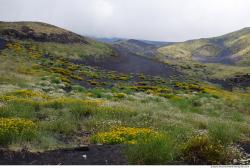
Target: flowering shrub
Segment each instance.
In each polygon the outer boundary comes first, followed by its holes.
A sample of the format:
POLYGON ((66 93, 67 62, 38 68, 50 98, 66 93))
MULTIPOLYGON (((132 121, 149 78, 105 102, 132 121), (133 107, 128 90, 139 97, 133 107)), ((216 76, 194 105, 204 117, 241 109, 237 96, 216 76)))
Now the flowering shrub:
POLYGON ((190 164, 225 164, 229 162, 230 156, 229 151, 223 145, 216 143, 216 144, 209 141, 209 137, 206 135, 200 135, 192 137, 182 146, 182 157, 184 161, 190 164))
POLYGON ((20 98, 47 98, 47 96, 41 92, 37 91, 29 90, 27 90, 23 89, 25 90, 18 90, 11 92, 7 93, 4 95, 0 96, 0 101, 5 101, 14 100, 20 98))
POLYGON ((116 98, 125 98, 126 96, 126 94, 124 93, 118 93, 114 95, 116 98))
POLYGON ((35 137, 36 133, 36 129, 37 127, 35 123, 30 120, 23 119, 17 118, 0 118, 0 143, 1 145, 5 145, 9 144, 14 141, 18 140, 22 140, 27 141, 25 140, 30 140, 35 137))
POLYGON ((43 95, 41 92, 30 90, 18 90, 12 93, 15 94, 13 95, 24 97, 44 97, 44 93, 43 95))
POLYGON ((199 85, 198 84, 184 83, 180 82, 176 82, 175 85, 175 87, 180 89, 193 91, 204 92, 205 89, 199 85))
POLYGON ((91 138, 92 142, 96 143, 109 144, 134 144, 136 143, 136 139, 140 136, 152 134, 158 134, 149 128, 140 128, 122 127, 118 127, 108 132, 102 132, 98 133, 91 138))
POLYGON ((71 104, 78 103, 88 105, 94 105, 92 106, 98 105, 102 105, 105 101, 97 99, 88 99, 84 100, 80 99, 72 98, 61 97, 63 98, 52 99, 49 101, 47 102, 56 102, 66 104, 71 104))
POLYGON ((16 99, 16 96, 8 95, 10 96, 6 95, 2 95, 1 97, 0 95, 0 101, 4 102, 14 100, 16 99))

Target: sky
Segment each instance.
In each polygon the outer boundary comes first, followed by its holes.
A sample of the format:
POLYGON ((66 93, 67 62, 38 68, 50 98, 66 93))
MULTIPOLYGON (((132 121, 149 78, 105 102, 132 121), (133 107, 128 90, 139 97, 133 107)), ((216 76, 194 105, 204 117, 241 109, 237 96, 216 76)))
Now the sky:
POLYGON ((0 0, 0 21, 41 21, 65 28, 82 35, 101 37, 115 37, 128 38, 163 41, 183 41, 191 39, 211 37, 220 35, 246 27, 250 27, 250 0, 0 0))

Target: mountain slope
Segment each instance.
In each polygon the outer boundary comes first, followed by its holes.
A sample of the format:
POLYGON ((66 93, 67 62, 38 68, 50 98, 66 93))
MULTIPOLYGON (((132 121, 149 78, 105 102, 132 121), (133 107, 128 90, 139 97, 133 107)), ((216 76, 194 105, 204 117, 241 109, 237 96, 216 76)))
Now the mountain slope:
POLYGON ((10 39, 18 39, 22 40, 24 39, 28 39, 41 42, 50 42, 69 43, 82 43, 86 44, 88 43, 86 38, 77 34, 74 33, 55 26, 44 23, 36 22, 0 22, 0 35, 5 38, 10 39))
POLYGON ((151 58, 155 56, 156 50, 157 48, 155 44, 151 44, 143 41, 132 39, 128 39, 130 40, 120 40, 113 43, 112 45, 116 47, 117 48, 121 48, 130 52, 138 55, 147 57, 151 58))
POLYGON ((38 22, 0 22, 0 37, 8 41, 18 40, 24 42, 30 42, 35 43, 38 47, 47 52, 47 54, 60 56, 65 57, 70 57, 74 59, 89 57, 96 57, 94 58, 109 56, 114 54, 110 46, 107 45, 82 36, 66 30, 49 24, 38 22))
POLYGON ((177 43, 162 47, 157 50, 160 58, 162 59, 165 58, 169 58, 189 60, 197 60, 203 62, 225 63, 229 64, 233 64, 250 65, 250 28, 245 28, 238 31, 227 34, 222 36, 211 38, 193 40, 177 43))

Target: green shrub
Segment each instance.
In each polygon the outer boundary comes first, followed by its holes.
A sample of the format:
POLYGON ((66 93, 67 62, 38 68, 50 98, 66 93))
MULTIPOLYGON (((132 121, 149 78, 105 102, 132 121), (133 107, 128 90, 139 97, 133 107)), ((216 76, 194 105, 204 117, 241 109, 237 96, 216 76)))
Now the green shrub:
POLYGON ((128 145, 126 149, 125 150, 126 155, 130 164, 149 165, 157 165, 168 164, 172 163, 175 158, 176 154, 176 150, 175 145, 172 139, 169 137, 165 135, 160 134, 158 135, 152 135, 142 136, 138 139, 136 144, 132 145, 128 145))
POLYGON ((86 117, 90 115, 96 111, 96 106, 89 105, 81 103, 73 103, 75 104, 70 104, 69 107, 71 113, 77 118, 86 117))
POLYGON ((207 135, 200 135, 192 137, 182 146, 181 153, 182 158, 185 163, 192 164, 227 164, 230 160, 230 155, 227 149, 227 148, 220 144, 211 142, 208 137, 207 135))
POLYGON ((0 108, 0 117, 13 117, 30 118, 34 118, 36 114, 34 113, 40 109, 40 108, 39 104, 32 101, 30 101, 23 99, 25 100, 15 100, 11 102, 10 102, 5 105, 1 107, 0 108))
POLYGON ((114 95, 115 97, 121 99, 126 97, 126 94, 124 93, 118 93, 114 95))
POLYGON ((238 139, 240 135, 240 131, 236 128, 238 127, 234 127, 233 123, 217 122, 211 122, 213 123, 209 123, 208 130, 209 132, 209 136, 211 140, 217 143, 220 143, 226 145, 233 142, 234 141, 238 139))
POLYGON ((48 108, 52 108, 56 110, 61 109, 63 108, 64 102, 57 100, 53 100, 51 101, 46 102, 45 101, 44 106, 48 108))
POLYGON ((232 120, 235 121, 241 122, 244 121, 244 115, 242 113, 238 112, 233 112, 231 116, 232 120))
POLYGON ((77 125, 78 123, 70 113, 62 113, 60 117, 56 117, 56 119, 48 121, 44 121, 40 123, 42 130, 58 134, 62 134, 67 136, 71 135, 75 133, 77 129, 77 125))
POLYGON ((106 97, 104 96, 105 92, 103 89, 97 89, 99 88, 96 89, 92 89, 91 92, 93 96, 94 97, 99 98, 106 97))
POLYGON ((74 85, 73 84, 72 89, 78 92, 85 92, 87 90, 85 88, 79 85, 74 85))
POLYGON ((53 76, 51 80, 51 82, 57 84, 61 83, 61 81, 59 77, 57 77, 53 76))
POLYGON ((30 120, 21 119, 17 118, 0 118, 0 144, 3 145, 7 145, 17 141, 29 141, 33 139, 36 135, 37 131, 36 129, 37 127, 35 123, 30 120))
POLYGON ((181 143, 186 141, 188 137, 191 133, 192 132, 192 128, 185 126, 187 125, 177 124, 163 124, 165 125, 161 125, 161 130, 165 132, 169 135, 175 139, 176 139, 176 142, 181 143))

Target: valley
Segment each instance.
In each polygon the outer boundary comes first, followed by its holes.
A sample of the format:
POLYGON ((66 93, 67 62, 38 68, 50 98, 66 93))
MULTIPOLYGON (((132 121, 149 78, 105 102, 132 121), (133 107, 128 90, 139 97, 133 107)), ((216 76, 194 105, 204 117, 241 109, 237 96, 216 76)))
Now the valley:
POLYGON ((250 126, 250 73, 248 49, 248 38, 250 33, 248 28, 219 37, 194 40, 179 43, 163 42, 158 42, 130 39, 105 39, 108 43, 79 35, 61 28, 44 23, 36 22, 0 22, 0 154, 1 158, 0 164, 131 164, 135 165, 184 164, 249 164, 250 126))

